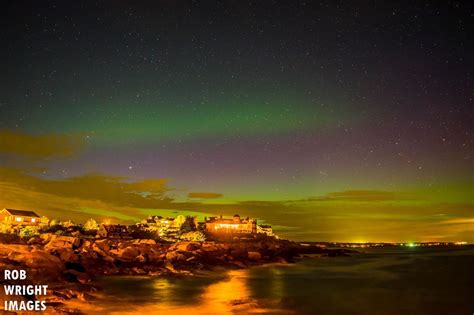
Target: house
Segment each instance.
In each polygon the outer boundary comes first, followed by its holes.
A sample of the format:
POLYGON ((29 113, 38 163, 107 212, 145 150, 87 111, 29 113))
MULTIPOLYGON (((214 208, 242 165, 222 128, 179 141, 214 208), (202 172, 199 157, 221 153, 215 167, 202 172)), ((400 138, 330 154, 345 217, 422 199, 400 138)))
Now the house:
POLYGON ((117 224, 101 224, 97 232, 98 235, 105 238, 120 238, 124 239, 127 238, 131 238, 131 236, 127 227, 128 226, 117 224))
POLYGON ((210 233, 216 233, 245 234, 257 234, 257 219, 249 219, 248 217, 243 219, 237 214, 230 218, 223 218, 222 215, 219 217, 210 217, 209 219, 205 218, 205 230, 210 233))
POLYGON ((273 232, 273 230, 271 226, 269 225, 257 225, 257 233, 262 234, 264 234, 268 236, 275 236, 273 232))
POLYGON ((142 223, 147 225, 150 226, 155 226, 161 228, 167 228, 173 225, 175 218, 158 216, 156 215, 152 215, 142 221, 142 223))
MULTIPOLYGON (((178 215, 176 218, 170 217, 164 217, 156 215, 147 217, 149 218, 142 220, 142 224, 147 227, 144 229, 152 230, 158 233, 160 237, 174 238, 178 236, 184 223, 187 222, 188 218, 182 215, 178 215)), ((198 223, 196 218, 193 218, 193 223, 196 227, 198 223)))
POLYGON ((11 225, 38 225, 42 222, 40 216, 33 211, 24 210, 8 209, 6 208, 0 211, 0 222, 11 225))
POLYGON ((158 231, 158 235, 161 236, 170 235, 174 235, 178 233, 179 231, 179 226, 176 226, 178 222, 174 219, 176 218, 168 217, 164 217, 156 215, 153 215, 142 221, 142 223, 149 227, 158 231))

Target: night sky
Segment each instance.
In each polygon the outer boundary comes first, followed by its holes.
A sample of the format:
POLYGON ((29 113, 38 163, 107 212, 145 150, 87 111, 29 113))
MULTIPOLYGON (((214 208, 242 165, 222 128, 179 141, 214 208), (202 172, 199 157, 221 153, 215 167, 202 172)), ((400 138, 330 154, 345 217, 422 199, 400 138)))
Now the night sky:
POLYGON ((336 241, 474 241, 474 102, 473 71, 474 67, 473 6, 471 2, 446 1, 442 4, 392 1, 251 1, 61 1, 2 1, 0 49, 0 207, 30 209, 48 217, 84 221, 89 217, 116 222, 135 222, 151 214, 231 215, 238 213, 272 225, 279 236, 301 240, 336 241))

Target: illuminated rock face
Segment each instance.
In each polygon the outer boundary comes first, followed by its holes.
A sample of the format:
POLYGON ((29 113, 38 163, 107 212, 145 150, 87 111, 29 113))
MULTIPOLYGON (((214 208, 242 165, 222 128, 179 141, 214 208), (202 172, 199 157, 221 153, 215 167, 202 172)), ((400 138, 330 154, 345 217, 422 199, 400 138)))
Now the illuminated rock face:
POLYGON ((211 217, 205 221, 205 227, 207 232, 212 233, 252 234, 257 233, 257 220, 248 218, 243 219, 238 215, 234 215, 233 218, 223 218, 221 215, 219 218, 215 217, 211 217))

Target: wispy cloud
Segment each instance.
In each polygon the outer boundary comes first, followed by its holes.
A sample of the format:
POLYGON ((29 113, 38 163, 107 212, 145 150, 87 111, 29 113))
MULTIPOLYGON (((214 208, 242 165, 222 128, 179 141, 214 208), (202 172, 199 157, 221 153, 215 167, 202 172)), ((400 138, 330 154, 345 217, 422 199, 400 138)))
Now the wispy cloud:
POLYGON ((411 198, 403 194, 368 190, 364 191, 354 190, 328 194, 322 197, 297 200, 270 201, 260 200, 213 202, 208 204, 203 196, 216 197, 219 193, 192 193, 188 195, 202 198, 182 201, 173 198, 173 191, 169 188, 167 179, 153 178, 138 181, 134 181, 124 177, 99 174, 91 174, 63 179, 45 178, 33 175, 23 170, 0 167, 0 207, 24 208, 36 210, 41 214, 53 218, 68 219, 83 221, 92 216, 100 220, 131 222, 139 220, 149 214, 172 213, 217 214, 230 215, 238 213, 244 216, 258 217, 260 221, 273 225, 280 236, 303 240, 356 241, 362 240, 403 241, 430 240, 435 235, 440 235, 440 240, 462 240, 473 241, 473 216, 474 204, 458 203, 410 202, 411 198))
POLYGON ((188 193, 188 198, 203 199, 214 199, 219 198, 223 196, 224 195, 219 193, 205 192, 192 192, 188 193))
POLYGON ((373 202, 390 201, 413 200, 420 199, 420 197, 415 195, 415 194, 403 192, 384 191, 378 190, 345 190, 347 191, 336 192, 332 192, 325 195, 301 200, 299 201, 344 201, 348 202, 352 201, 357 202, 373 202))
POLYGON ((103 202, 115 206, 125 206, 141 208, 157 208, 169 206, 173 199, 167 196, 166 179, 148 179, 136 182, 130 181, 123 177, 103 175, 99 174, 89 174, 81 176, 64 179, 48 179, 34 176, 17 169, 5 168, 0 168, 0 175, 1 181, 10 183, 22 188, 38 192, 61 197, 74 198, 80 200, 93 200, 103 202))
POLYGON ((0 153, 5 153, 36 158, 55 157, 67 157, 71 156, 79 150, 84 145, 83 137, 76 135, 58 135, 54 134, 34 135, 23 133, 8 129, 2 129, 0 132, 0 153))

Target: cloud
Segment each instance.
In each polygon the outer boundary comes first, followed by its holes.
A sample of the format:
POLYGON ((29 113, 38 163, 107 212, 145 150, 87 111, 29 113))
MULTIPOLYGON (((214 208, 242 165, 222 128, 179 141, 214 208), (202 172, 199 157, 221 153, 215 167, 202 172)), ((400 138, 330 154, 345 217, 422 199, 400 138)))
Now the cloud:
POLYGON ((336 192, 332 192, 325 195, 324 196, 314 197, 302 200, 300 201, 342 201, 365 202, 370 202, 393 201, 412 200, 419 199, 413 194, 397 192, 388 191, 372 190, 345 190, 347 191, 336 192))
POLYGON ((41 215, 64 220, 69 219, 82 222, 91 217, 101 221, 122 222, 130 223, 138 221, 151 214, 176 213, 174 214, 231 215, 238 213, 244 216, 256 217, 259 221, 273 225, 279 236, 301 240, 340 241, 415 241, 432 240, 437 236, 439 240, 454 241, 462 240, 474 242, 473 233, 473 217, 474 203, 436 203, 425 200, 410 202, 411 196, 397 193, 391 194, 380 192, 354 190, 338 193, 332 193, 321 197, 298 200, 274 201, 256 200, 206 203, 201 200, 191 201, 174 199, 167 179, 153 178, 137 181, 133 181, 128 178, 101 174, 91 174, 63 179, 54 179, 35 176, 23 170, 0 167, 0 208, 6 207, 36 210, 41 215), (395 202, 353 202, 356 201, 387 201, 395 202))
POLYGON ((205 199, 214 199, 219 198, 223 196, 224 195, 219 193, 203 192, 192 192, 188 193, 188 198, 205 199))
POLYGON ((83 145, 82 137, 75 135, 57 135, 53 134, 37 135, 33 135, 19 132, 8 129, 0 129, 0 153, 5 153, 31 157, 37 158, 54 157, 70 157, 80 149, 83 145))
POLYGON ((174 200, 167 196, 166 179, 146 179, 141 181, 135 182, 126 181, 126 178, 117 176, 110 176, 98 174, 88 174, 81 176, 64 179, 47 179, 30 175, 18 169, 4 168, 0 168, 0 175, 1 181, 15 184, 16 186, 33 191, 61 197, 73 198, 83 200, 90 200, 99 201, 114 206, 124 206, 142 208, 156 208, 168 206, 174 200))
POLYGON ((469 218, 462 218, 452 219, 446 220, 441 222, 441 224, 452 224, 456 225, 458 224, 462 225, 466 224, 471 226, 474 230, 474 216, 473 218, 469 218))

